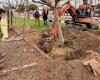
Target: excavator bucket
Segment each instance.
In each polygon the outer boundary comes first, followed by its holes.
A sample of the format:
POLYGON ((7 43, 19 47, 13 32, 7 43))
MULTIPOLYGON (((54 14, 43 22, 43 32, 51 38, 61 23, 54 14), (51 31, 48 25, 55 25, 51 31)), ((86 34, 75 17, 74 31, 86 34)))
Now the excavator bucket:
POLYGON ((42 34, 42 38, 39 40, 38 45, 41 50, 46 53, 48 53, 52 51, 53 45, 53 39, 57 36, 58 32, 58 28, 56 24, 53 26, 53 28, 51 32, 49 36, 49 34, 45 32, 46 33, 42 34))
POLYGON ((55 24, 51 33, 51 36, 49 36, 53 39, 57 36, 58 32, 58 28, 56 24, 55 24))

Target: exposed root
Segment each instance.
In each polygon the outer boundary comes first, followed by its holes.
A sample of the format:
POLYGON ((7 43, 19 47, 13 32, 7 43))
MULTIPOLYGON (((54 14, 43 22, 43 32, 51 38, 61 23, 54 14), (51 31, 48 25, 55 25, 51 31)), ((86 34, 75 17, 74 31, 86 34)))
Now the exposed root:
POLYGON ((79 48, 80 49, 76 49, 66 54, 66 60, 68 60, 79 59, 86 56, 86 53, 83 49, 79 48))

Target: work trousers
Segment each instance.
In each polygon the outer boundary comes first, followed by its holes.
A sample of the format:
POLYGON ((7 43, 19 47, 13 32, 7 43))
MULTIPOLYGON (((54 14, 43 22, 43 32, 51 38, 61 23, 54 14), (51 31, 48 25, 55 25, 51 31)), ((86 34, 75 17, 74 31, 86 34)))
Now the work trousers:
POLYGON ((2 40, 6 40, 4 39, 8 38, 8 26, 7 21, 7 17, 5 16, 6 17, 2 17, 1 22, 1 30, 3 34, 2 40))
POLYGON ((44 19, 44 25, 47 26, 47 19, 44 19))
POLYGON ((39 28, 40 24, 40 19, 39 18, 35 18, 35 26, 38 26, 39 28))

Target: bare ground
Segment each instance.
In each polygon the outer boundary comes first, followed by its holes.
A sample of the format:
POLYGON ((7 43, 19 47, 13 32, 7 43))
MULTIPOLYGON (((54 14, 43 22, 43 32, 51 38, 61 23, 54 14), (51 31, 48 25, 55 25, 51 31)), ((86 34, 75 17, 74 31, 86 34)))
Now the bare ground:
POLYGON ((85 52, 88 50, 92 50, 96 52, 100 53, 100 38, 99 40, 100 36, 95 33, 97 32, 92 31, 88 30, 90 31, 83 31, 76 29, 63 29, 63 35, 65 40, 69 42, 66 44, 66 47, 62 48, 56 45, 60 43, 58 41, 57 43, 53 48, 52 53, 55 55, 59 55, 57 56, 61 55, 65 55, 69 52, 72 52, 70 51, 77 49, 75 50, 79 49, 83 52, 82 55, 86 57, 88 55, 85 55, 85 52), (73 43, 68 43, 71 42, 73 43))
POLYGON ((18 42, 14 41, 15 42, 8 42, 10 43, 4 42, 2 42, 0 48, 2 47, 2 50, 1 48, 0 53, 6 54, 5 58, 4 59, 5 62, 1 64, 4 66, 4 69, 8 70, 14 67, 18 67, 26 65, 26 64, 37 63, 37 64, 31 67, 23 69, 21 69, 9 72, 3 76, 0 77, 0 80, 74 80, 72 79, 77 80, 88 80, 88 79, 92 80, 93 77, 95 79, 93 80, 96 80, 94 76, 93 75, 93 73, 91 73, 87 70, 85 66, 82 65, 81 61, 78 60, 68 61, 65 60, 60 58, 54 61, 53 61, 50 59, 46 58, 42 55, 40 54, 32 48, 30 47, 23 41, 18 42), (91 77, 92 75, 92 79, 91 77), (10 45, 12 46, 9 46, 10 45))
MULTIPOLYGON (((36 63, 37 64, 31 67, 26 68, 13 71, 9 72, 2 76, 0 76, 0 80, 99 80, 94 76, 93 72, 89 72, 87 68, 87 67, 82 64, 81 60, 76 59, 68 61, 67 59, 66 61, 64 57, 61 57, 62 55, 66 55, 64 53, 69 50, 70 52, 70 48, 59 48, 59 47, 55 45, 55 47, 53 49, 52 53, 56 53, 56 54, 58 57, 55 59, 54 60, 48 57, 43 56, 47 54, 42 54, 32 47, 25 42, 27 41, 21 40, 20 41, 2 42, 0 42, 0 53, 1 53, 5 55, 4 60, 5 61, 1 64, 0 65, 4 67, 3 68, 0 72, 3 70, 9 70, 15 67, 22 67, 22 66, 34 63, 36 63), (58 56, 58 53, 61 55, 61 56, 58 56), (61 50, 60 52, 56 50, 61 50), (62 53, 64 54, 61 54, 62 53)), ((100 41, 94 38, 92 38, 89 36, 86 37, 86 33, 85 35, 82 31, 83 38, 82 35, 79 41, 80 41, 80 45, 85 49, 91 49, 97 52, 98 46, 100 43, 100 41), (87 39, 82 39, 85 37, 87 39), (87 44, 88 43, 90 44, 87 44)), ((77 43, 77 37, 76 33, 69 35, 71 31, 73 32, 73 30, 72 29, 69 33, 69 31, 63 34, 66 39, 75 39, 77 43)), ((33 39, 28 42, 33 41, 32 44, 36 44, 37 42, 38 37, 40 34, 36 36, 36 33, 32 33, 30 33, 35 35, 30 37, 33 39), (37 38, 32 38, 33 37, 37 37, 37 38)), ((28 36, 29 38, 29 35, 28 36)))

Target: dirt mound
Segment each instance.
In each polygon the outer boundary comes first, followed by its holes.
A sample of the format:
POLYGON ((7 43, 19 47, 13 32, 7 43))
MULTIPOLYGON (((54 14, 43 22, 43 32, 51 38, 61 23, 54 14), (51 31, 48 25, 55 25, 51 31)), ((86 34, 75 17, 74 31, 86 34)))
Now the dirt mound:
MULTIPOLYGON (((64 48, 65 46, 67 51, 67 47, 69 47, 73 49, 73 52, 68 52, 71 53, 69 55, 73 55, 73 56, 73 58, 76 58, 76 60, 79 55, 81 58, 81 56, 85 56, 88 54, 85 54, 86 49, 87 50, 100 51, 99 49, 100 41, 99 39, 98 41, 98 39, 88 35, 88 32, 94 33, 94 31, 91 32, 91 30, 87 31, 82 31, 78 29, 68 29, 62 28, 63 35, 65 40, 64 45, 65 43, 64 48), (77 53, 78 54, 74 54, 74 56, 73 53, 77 53), (79 50, 80 49, 82 50, 79 50)), ((40 49, 44 51, 45 53, 53 51, 51 52, 55 54, 54 49, 56 49, 56 47, 54 46, 59 45, 59 43, 60 42, 55 41, 55 43, 58 43, 58 44, 56 44, 49 42, 44 39, 43 40, 39 40, 40 42, 39 43, 40 49)), ((51 31, 47 29, 46 31, 49 32, 51 31)), ((59 49, 58 46, 57 49, 59 49)), ((59 51, 58 54, 59 56, 59 51)), ((64 51, 65 53, 65 50, 64 51)), ((63 52, 62 53, 63 55, 63 52)))
MULTIPOLYGON (((5 67, 6 66, 2 65, 4 63, 4 59, 5 55, 1 53, 0 54, 0 71, 2 71, 5 67)), ((0 77, 2 75, 0 72, 0 77)))
MULTIPOLYGON (((91 50, 97 51, 99 47, 100 43, 100 40, 97 39, 90 36, 86 34, 86 32, 74 29, 67 29, 66 31, 65 29, 65 34, 67 32, 69 31, 70 33, 77 37, 77 38, 72 39, 74 40, 74 43, 75 41, 78 45, 78 46, 86 50, 90 49, 91 50), (67 31, 67 30, 68 30, 68 31, 67 31)), ((66 39, 69 38, 65 36, 64 38, 66 39)), ((69 33, 68 35, 70 35, 69 33)), ((88 31, 87 30, 87 32, 88 32, 88 31)), ((63 32, 64 32, 64 31, 63 31, 63 32)))
POLYGON ((29 43, 33 44, 37 44, 39 39, 41 38, 41 37, 40 33, 36 32, 34 32, 30 33, 24 34, 24 40, 28 42, 29 43))
POLYGON ((33 63, 37 63, 36 65, 28 68, 21 69, 14 71, 12 71, 3 76, 0 76, 0 80, 97 80, 96 77, 94 77, 93 73, 89 72, 85 66, 83 65, 82 64, 80 60, 72 60, 68 61, 63 59, 60 57, 59 56, 56 60, 52 60, 48 58, 45 58, 43 54, 41 54, 37 51, 28 45, 23 41, 14 41, 10 42, 0 42, 1 46, 0 44, 0 53, 5 53, 6 55, 7 56, 3 59, 5 59, 6 69, 4 70, 8 70, 13 68, 16 67, 24 66, 24 65, 33 63))
POLYGON ((66 60, 81 59, 84 58, 87 56, 86 52, 82 49, 77 49, 73 50, 68 53, 66 53, 66 60))
POLYGON ((67 61, 63 59, 59 58, 55 61, 55 65, 53 66, 56 66, 52 68, 51 74, 53 75, 53 79, 51 80, 99 80, 95 77, 94 77, 93 73, 88 71, 87 67, 84 66, 80 60, 75 60, 67 61))
MULTIPOLYGON (((62 28, 63 35, 65 40, 72 40, 78 38, 70 32, 70 30, 62 28)), ((74 31, 74 30, 73 29, 73 31, 74 31)))
POLYGON ((45 52, 46 53, 51 52, 53 47, 53 41, 50 41, 46 38, 41 38, 38 43, 39 48, 45 52))
MULTIPOLYGON (((74 59, 78 59, 82 57, 86 58, 85 57, 89 54, 86 54, 87 49, 88 50, 92 50, 98 52, 99 50, 100 40, 91 36, 87 35, 88 31, 80 31, 82 30, 76 29, 62 29, 65 41, 65 45, 68 46, 65 48, 69 47, 73 50, 71 52, 70 50, 67 54, 67 58, 68 56, 70 60, 71 58, 74 59)), ((90 33, 91 35, 92 33, 93 32, 90 33)), ((89 31, 90 32, 90 29, 89 31)))
POLYGON ((72 69, 69 75, 69 80, 89 80, 87 79, 92 80, 92 79, 95 80, 97 79, 93 76, 94 74, 93 73, 88 71, 87 67, 82 64, 81 61, 75 60, 71 61, 68 63, 71 65, 72 69))

